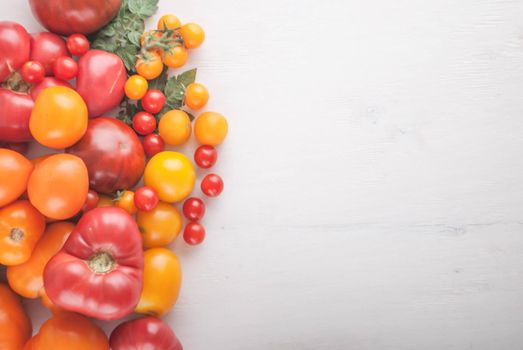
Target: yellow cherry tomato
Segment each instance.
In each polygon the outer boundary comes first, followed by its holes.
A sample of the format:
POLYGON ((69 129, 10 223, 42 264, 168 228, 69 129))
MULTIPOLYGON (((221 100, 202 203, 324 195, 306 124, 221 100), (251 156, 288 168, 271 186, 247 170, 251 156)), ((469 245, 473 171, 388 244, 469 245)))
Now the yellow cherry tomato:
POLYGON ((159 20, 157 26, 158 30, 164 31, 167 30, 173 30, 177 28, 181 27, 181 23, 177 16, 170 14, 169 14, 162 16, 159 20))
POLYGON ((182 217, 174 206, 165 202, 161 202, 152 210, 147 212, 143 211, 139 211, 137 217, 137 222, 142 234, 143 242, 145 248, 163 247, 169 244, 177 238, 182 228, 182 217))
POLYGON ((195 182, 195 170, 191 161, 184 155, 177 152, 165 151, 157 154, 151 158, 146 166, 144 173, 144 184, 153 188, 157 193, 160 199, 165 202, 172 203, 180 201, 186 198, 193 190, 195 182))
POLYGON ((197 83, 191 83, 187 88, 185 94, 185 102, 188 107, 194 110, 198 110, 204 107, 207 103, 209 99, 209 93, 207 89, 204 85, 197 83))
POLYGON ((181 145, 187 142, 191 136, 192 130, 192 125, 189 117, 187 113, 181 110, 171 110, 163 115, 160 120, 158 128, 159 134, 166 143, 170 145, 181 145))
POLYGON ((193 23, 189 23, 184 25, 180 28, 180 34, 182 35, 184 42, 186 48, 191 49, 199 47, 203 43, 205 39, 205 33, 202 27, 197 24, 193 23))
POLYGON ((139 75, 133 75, 126 81, 125 88, 125 93, 128 98, 134 100, 139 100, 143 98, 147 92, 148 88, 148 84, 147 80, 143 77, 139 75))
POLYGON ((135 311, 139 313, 160 317, 166 314, 174 305, 178 298, 182 280, 182 273, 181 266, 177 257, 174 253, 165 248, 152 248, 144 252, 144 258, 143 287, 141 297, 135 311))
POLYGON ((164 57, 163 58, 163 62, 167 67, 172 68, 179 68, 183 66, 187 61, 188 57, 188 53, 186 49, 182 46, 175 46, 175 47, 166 52, 164 57))
POLYGON ((117 198, 115 201, 116 206, 122 209, 123 209, 131 215, 132 215, 136 214, 138 210, 135 205, 134 200, 134 192, 130 191, 124 191, 123 193, 119 193, 117 198))
POLYGON ((205 145, 217 146, 222 143, 225 139, 227 135, 228 131, 228 124, 226 118, 222 115, 218 113, 214 112, 204 112, 197 118, 194 126, 196 138, 200 144, 205 145))
POLYGON ((163 65, 161 56, 158 52, 150 51, 145 59, 143 58, 138 59, 136 65, 136 69, 139 75, 143 77, 148 80, 152 80, 160 76, 163 70, 163 65))

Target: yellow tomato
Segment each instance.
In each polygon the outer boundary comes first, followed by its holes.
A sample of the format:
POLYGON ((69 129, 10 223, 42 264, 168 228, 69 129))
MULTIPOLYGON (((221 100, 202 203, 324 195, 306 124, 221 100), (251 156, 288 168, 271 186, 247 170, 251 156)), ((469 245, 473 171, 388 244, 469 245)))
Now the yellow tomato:
POLYGON ((163 58, 163 63, 170 68, 178 68, 184 66, 187 61, 188 57, 188 53, 186 49, 182 46, 176 46, 165 53, 165 55, 163 58))
POLYGON ((209 99, 209 93, 207 89, 204 85, 197 83, 191 83, 187 88, 185 94, 185 102, 188 107, 194 110, 198 110, 204 107, 207 103, 209 99))
POLYGON ((140 300, 135 310, 139 313, 160 317, 166 314, 174 305, 178 298, 181 285, 182 276, 182 272, 180 264, 175 254, 169 250, 164 248, 155 248, 144 251, 144 270, 143 277, 144 283, 140 300))
POLYGON ((160 76, 163 70, 163 65, 161 55, 157 52, 150 51, 145 59, 141 58, 137 61, 136 65, 136 69, 139 75, 143 77, 148 80, 152 80, 160 76))
POLYGON ((190 119, 186 112, 179 110, 171 110, 163 115, 159 123, 159 133, 162 138, 167 144, 172 145, 181 145, 187 142, 191 135, 192 131, 192 127, 190 119))
POLYGON ((195 182, 195 170, 193 165, 189 159, 181 153, 169 151, 165 151, 157 154, 151 158, 146 166, 144 174, 144 184, 153 188, 158 194, 160 199, 165 202, 172 203, 180 201, 187 197, 193 190, 195 182))
POLYGON ((189 23, 184 25, 180 29, 180 34, 182 35, 184 42, 186 48, 191 49, 199 47, 205 39, 205 33, 201 26, 197 24, 193 23, 189 23))
POLYGON ((135 205, 134 200, 134 192, 130 191, 124 191, 123 193, 119 193, 117 198, 115 202, 116 206, 121 208, 123 209, 131 215, 132 215, 136 214, 138 210, 135 205))
POLYGON ((137 217, 137 222, 142 234, 144 248, 148 248, 161 247, 169 244, 177 238, 182 228, 182 217, 174 206, 164 202, 160 202, 151 212, 139 211, 137 217))
POLYGON ((227 135, 228 131, 228 124, 226 118, 222 115, 218 113, 214 112, 204 112, 196 119, 194 129, 195 127, 195 134, 196 138, 200 144, 205 145, 217 146, 223 142, 227 135))
POLYGON ((175 16, 171 14, 169 14, 161 17, 157 25, 158 30, 164 31, 167 30, 173 30, 177 28, 181 27, 181 23, 179 19, 175 16))
POLYGON ((143 98, 147 92, 148 88, 148 84, 147 80, 143 77, 139 75, 133 75, 126 81, 125 88, 125 93, 128 98, 134 100, 139 100, 143 98))

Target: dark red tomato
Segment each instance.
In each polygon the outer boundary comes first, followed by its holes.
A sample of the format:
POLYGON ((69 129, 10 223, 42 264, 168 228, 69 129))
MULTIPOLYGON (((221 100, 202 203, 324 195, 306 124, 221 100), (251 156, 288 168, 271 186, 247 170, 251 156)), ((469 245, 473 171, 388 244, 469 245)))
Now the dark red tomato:
POLYGON ((29 92, 33 100, 36 100, 41 91, 48 87, 57 86, 63 86, 67 87, 72 88, 72 87, 68 82, 57 79, 53 77, 46 77, 41 83, 35 86, 33 86, 29 92))
POLYGON ((217 149, 213 146, 207 145, 203 145, 198 147, 194 154, 194 158, 197 165, 201 168, 208 169, 214 166, 217 160, 218 156, 217 149))
MULTIPOLYGON (((23 64, 30 59, 31 38, 24 27, 17 23, 4 21, 0 21, 0 83, 6 80, 11 73, 21 68, 23 64)), ((2 105, 0 105, 0 109, 2 109, 2 105)))
POLYGON ((29 129, 29 121, 32 110, 34 106, 34 102, 31 96, 14 92, 0 87, 0 141, 11 142, 24 142, 32 140, 33 138, 29 129))
POLYGON ((200 198, 192 197, 184 202, 183 208, 183 212, 186 218, 192 221, 198 221, 202 219, 205 213, 206 208, 204 202, 200 198))
POLYGON ((224 188, 224 184, 222 179, 219 175, 215 174, 207 174, 202 181, 201 185, 201 189, 203 193, 209 197, 215 197, 219 196, 222 192, 224 188))
POLYGON ((76 56, 79 57, 83 55, 89 51, 90 47, 90 43, 86 36, 82 34, 72 34, 67 40, 67 47, 69 52, 72 56, 76 56))
POLYGON ((190 222, 185 226, 183 237, 185 242, 190 245, 197 245, 201 244, 204 240, 206 235, 205 228, 201 224, 194 222, 190 222))
POLYGON ((42 82, 45 77, 45 69, 43 65, 39 62, 35 61, 28 61, 22 66, 21 71, 22 78, 28 83, 33 84, 38 84, 42 82))
POLYGON ((87 195, 86 201, 83 207, 82 208, 82 212, 87 212, 97 207, 99 200, 99 198, 98 193, 90 189, 87 195))
POLYGON ((163 108, 165 104, 166 100, 164 93, 159 90, 154 89, 148 91, 142 99, 141 102, 143 108, 148 112, 154 114, 159 113, 163 108))
POLYGON ((143 141, 143 145, 146 155, 150 158, 159 153, 165 150, 165 144, 163 140, 159 135, 155 134, 150 134, 145 137, 143 141))
POLYGON ((150 349, 173 350, 183 350, 182 344, 168 325, 158 318, 150 317, 146 317, 128 321, 119 325, 112 333, 110 339, 110 345, 112 350, 143 350, 150 349))
POLYGON ((29 151, 29 143, 25 142, 23 143, 0 143, 0 148, 4 148, 12 150, 21 154, 24 155, 29 151))
POLYGON ((143 211, 150 211, 154 209, 159 204, 159 199, 158 195, 154 189, 148 186, 144 186, 135 191, 134 198, 134 203, 137 209, 143 211))
POLYGON ((53 71, 56 78, 66 81, 70 80, 77 76, 78 72, 78 66, 77 62, 73 59, 69 57, 64 56, 55 60, 53 67, 53 71))
POLYGON ((47 75, 52 75, 53 71, 53 64, 56 59, 63 56, 68 56, 65 40, 61 37, 53 33, 47 32, 39 32, 31 35, 31 61, 37 61, 43 64, 47 75))
POLYGON ((87 166, 90 180, 90 188, 100 193, 110 194, 118 190, 132 188, 137 184, 143 173, 145 166, 145 158, 144 149, 136 133, 129 126, 118 120, 107 116, 89 120, 87 131, 81 140, 65 151, 81 158, 87 166))
POLYGON ((156 119, 151 113, 145 112, 138 112, 133 118, 133 127, 136 132, 141 135, 148 135, 152 133, 156 129, 157 123, 156 119))

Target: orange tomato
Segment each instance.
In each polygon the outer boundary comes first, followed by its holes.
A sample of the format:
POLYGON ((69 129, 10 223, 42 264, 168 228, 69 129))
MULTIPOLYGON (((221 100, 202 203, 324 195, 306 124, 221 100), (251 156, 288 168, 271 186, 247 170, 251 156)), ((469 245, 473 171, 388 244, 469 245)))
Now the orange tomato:
POLYGON ((200 144, 205 145, 217 146, 223 142, 227 135, 228 131, 228 125, 227 121, 225 117, 218 113, 212 112, 204 112, 196 119, 194 128, 196 138, 200 144))
POLYGON ((45 218, 41 213, 26 200, 20 200, 0 209, 0 264, 9 266, 22 264, 28 261, 36 244, 42 235, 45 229, 45 218))
POLYGON ((22 155, 14 151, 8 149, 0 148, 0 208, 14 201, 24 193, 27 187, 27 183, 30 175, 33 170, 33 166, 31 162, 22 155))
POLYGON ((182 46, 176 46, 166 52, 163 58, 163 62, 167 67, 172 68, 178 68, 184 66, 187 61, 188 57, 188 53, 186 49, 182 46))
POLYGON ((134 100, 139 100, 143 98, 147 92, 148 88, 148 83, 146 79, 139 75, 133 75, 126 81, 125 86, 125 93, 128 98, 134 100))
POLYGON ((60 250, 75 226, 74 224, 67 222, 59 222, 49 225, 46 229, 43 236, 36 245, 29 260, 22 264, 8 267, 7 270, 7 278, 10 286, 15 292, 24 297, 33 299, 44 295, 43 274, 45 266, 50 259, 60 250))
POLYGON ((136 64, 136 69, 139 75, 143 77, 148 80, 154 79, 161 75, 163 69, 163 65, 161 56, 158 52, 150 51, 146 58, 139 58, 136 64))
POLYGON ((97 206, 97 208, 104 207, 110 207, 115 205, 115 201, 110 197, 106 195, 99 195, 99 200, 97 206))
POLYGON ((165 248, 155 248, 144 251, 144 272, 143 276, 144 284, 140 300, 135 310, 136 312, 160 317, 166 314, 174 305, 178 298, 181 286, 182 278, 182 273, 181 266, 177 257, 174 253, 165 248))
POLYGON ((32 338, 29 345, 25 350, 94 350, 109 350, 109 341, 103 330, 87 318, 78 314, 64 311, 55 314, 42 325, 37 335, 32 338))
POLYGON ((134 192, 130 191, 125 191, 123 192, 118 194, 118 196, 115 201, 115 205, 123 209, 131 215, 132 215, 136 214, 138 210, 135 205, 134 200, 134 192))
POLYGON ((165 142, 170 145, 182 145, 188 141, 192 133, 192 125, 189 117, 187 113, 181 110, 171 110, 163 115, 160 120, 158 127, 159 134, 165 142))
POLYGON ((209 93, 207 89, 204 85, 197 83, 191 83, 187 88, 185 94, 185 102, 188 107, 194 110, 198 110, 204 107, 207 103, 209 99, 209 93))
POLYGON ((174 206, 164 202, 159 202, 155 209, 147 212, 143 211, 139 211, 137 217, 137 222, 142 234, 143 243, 145 248, 161 247, 169 244, 177 238, 182 228, 182 217, 174 206))
POLYGON ((41 295, 41 301, 42 305, 48 309, 53 313, 64 311, 58 307, 51 301, 46 292, 45 289, 43 289, 41 295))
POLYGON ((177 28, 181 27, 181 23, 179 19, 175 15, 169 14, 162 16, 159 20, 157 25, 157 29, 162 31, 169 30, 173 30, 177 28))
POLYGON ((180 28, 180 34, 182 35, 184 42, 186 48, 191 49, 199 47, 203 43, 205 39, 205 33, 202 27, 197 24, 193 23, 187 23, 180 28))
POLYGON ((29 126, 32 135, 39 143, 47 147, 58 149, 62 149, 71 146, 80 140, 87 130, 88 118, 88 109, 82 97, 74 90, 70 88, 61 86, 54 86, 46 89, 41 92, 35 102, 35 105, 31 114, 29 126))
POLYGON ((28 197, 32 204, 43 214, 51 219, 62 220, 70 218, 79 212, 82 208, 86 200, 89 187, 88 172, 84 163, 79 157, 69 154, 56 154, 50 156, 42 161, 31 174, 28 185, 28 197))
POLYGON ((32 332, 32 327, 30 319, 25 312, 18 296, 4 284, 0 284, 0 349, 5 350, 20 350, 24 349, 24 345, 31 336, 32 332))

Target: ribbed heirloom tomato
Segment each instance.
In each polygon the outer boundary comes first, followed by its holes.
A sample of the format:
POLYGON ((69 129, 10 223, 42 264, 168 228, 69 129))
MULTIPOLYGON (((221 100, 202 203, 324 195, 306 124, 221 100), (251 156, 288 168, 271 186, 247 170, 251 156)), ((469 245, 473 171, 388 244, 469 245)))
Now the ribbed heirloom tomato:
POLYGON ((5 350, 20 350, 24 349, 24 345, 31 336, 32 330, 31 321, 25 312, 18 296, 4 284, 0 284, 0 349, 5 350))
POLYGON ((168 324, 159 319, 152 317, 141 318, 125 322, 118 326, 112 333, 110 339, 111 350, 142 350, 151 349, 166 350, 182 350, 183 348, 179 340, 171 329, 168 324))
POLYGON ((8 204, 15 200, 23 194, 27 187, 27 183, 30 175, 33 169, 33 166, 30 161, 20 154, 14 151, 3 148, 0 148, 0 207, 8 204))

